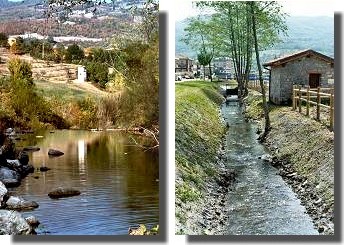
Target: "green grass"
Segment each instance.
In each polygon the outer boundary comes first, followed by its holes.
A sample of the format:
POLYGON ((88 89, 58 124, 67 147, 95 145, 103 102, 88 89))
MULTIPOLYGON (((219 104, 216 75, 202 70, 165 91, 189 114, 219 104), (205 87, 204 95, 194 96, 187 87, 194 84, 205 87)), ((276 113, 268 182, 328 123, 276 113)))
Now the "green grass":
MULTIPOLYGON (((225 132, 225 128, 220 115, 219 107, 224 100, 218 91, 218 84, 214 83, 198 81, 179 83, 176 84, 176 107, 175 111, 176 129, 175 141, 176 147, 175 157, 176 159, 177 181, 176 186, 176 203, 178 207, 183 203, 195 202, 201 200, 204 184, 209 180, 213 178, 217 172, 216 160, 215 158, 225 132)), ((185 217, 184 211, 180 209, 176 211, 181 214, 181 219, 177 219, 180 223, 184 223, 185 217)))
POLYGON ((60 83, 49 83, 51 82, 37 80, 35 82, 38 94, 48 99, 57 98, 58 98, 65 101, 75 101, 86 98, 87 97, 95 97, 95 95, 85 90, 74 87, 70 84, 60 83))

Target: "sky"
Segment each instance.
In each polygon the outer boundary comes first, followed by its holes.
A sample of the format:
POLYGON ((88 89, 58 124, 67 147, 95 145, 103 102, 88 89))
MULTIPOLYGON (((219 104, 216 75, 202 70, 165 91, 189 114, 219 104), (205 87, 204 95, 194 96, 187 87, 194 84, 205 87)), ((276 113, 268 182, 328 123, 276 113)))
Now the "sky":
MULTIPOLYGON (((285 12, 292 16, 333 16, 336 9, 336 7, 333 0, 329 0, 286 0, 284 1, 278 1, 284 8, 285 12)), ((192 1, 188 0, 177 0, 177 4, 175 5, 175 9, 174 14, 175 20, 182 20, 188 17, 198 15, 199 11, 192 7, 192 1)))

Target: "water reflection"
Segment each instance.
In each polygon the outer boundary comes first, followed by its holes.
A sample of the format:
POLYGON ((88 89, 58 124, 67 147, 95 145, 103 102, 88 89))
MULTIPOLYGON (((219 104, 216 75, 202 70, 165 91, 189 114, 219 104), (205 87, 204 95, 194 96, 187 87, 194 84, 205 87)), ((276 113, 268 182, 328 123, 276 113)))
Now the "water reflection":
POLYGON ((85 174, 85 151, 86 153, 85 148, 85 141, 83 140, 78 140, 78 156, 79 166, 80 174, 85 174))
MULTIPOLYGON (((158 202, 158 181, 159 177, 158 164, 158 156, 150 152, 145 152, 141 149, 132 145, 128 135, 114 132, 102 132, 72 131, 66 130, 53 133, 40 133, 45 137, 40 139, 30 135, 24 144, 40 146, 41 150, 30 154, 30 160, 36 168, 45 165, 52 169, 47 172, 36 171, 33 175, 26 178, 21 186, 16 189, 17 193, 28 199, 37 201, 41 207, 31 213, 37 216, 44 226, 43 230, 56 234, 126 234, 129 226, 134 226, 141 223, 151 226, 159 223, 158 202), (47 196, 47 192, 58 186, 67 186, 74 187, 80 190, 82 194, 76 197, 51 201, 47 196), (49 147, 63 151, 64 155, 60 157, 50 158, 47 154, 49 147)), ((140 142, 143 138, 136 138, 140 142)))

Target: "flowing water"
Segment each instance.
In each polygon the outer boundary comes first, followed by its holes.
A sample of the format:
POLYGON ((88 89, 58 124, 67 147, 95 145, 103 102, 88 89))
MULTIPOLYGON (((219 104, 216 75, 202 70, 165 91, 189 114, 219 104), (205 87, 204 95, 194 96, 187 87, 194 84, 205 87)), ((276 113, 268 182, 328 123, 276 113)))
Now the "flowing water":
MULTIPOLYGON (((143 224, 149 227, 159 224, 159 186, 158 155, 151 152, 147 152, 136 146, 128 134, 117 132, 97 132, 70 130, 45 132, 40 135, 27 135, 27 140, 21 141, 16 145, 34 145, 40 147, 40 151, 30 153, 30 161, 35 167, 36 171, 25 178, 20 187, 13 189, 15 193, 29 200, 35 201, 41 206, 33 211, 25 212, 24 217, 32 214, 36 216, 42 224, 38 230, 39 234, 51 234, 55 235, 76 234, 82 235, 89 234, 109 235, 128 234, 128 228, 143 224), (58 186, 73 187, 81 191, 81 195, 62 199, 50 199, 47 193, 58 186), (65 155, 58 157, 49 157, 47 153, 49 148, 53 148, 63 151, 65 155), (37 170, 42 165, 52 169, 44 173, 37 170)), ((142 137, 137 137, 135 141, 141 141, 142 137)))
POLYGON ((269 154, 269 151, 257 141, 256 126, 252 123, 246 121, 237 101, 233 100, 222 106, 222 111, 225 121, 230 125, 227 137, 227 155, 229 168, 234 169, 237 175, 235 181, 232 185, 232 190, 228 194, 227 208, 228 222, 225 233, 232 235, 318 235, 318 233, 314 228, 311 218, 306 213, 305 208, 301 204, 295 193, 291 189, 278 174, 278 171, 274 167, 258 158, 265 154, 269 154))

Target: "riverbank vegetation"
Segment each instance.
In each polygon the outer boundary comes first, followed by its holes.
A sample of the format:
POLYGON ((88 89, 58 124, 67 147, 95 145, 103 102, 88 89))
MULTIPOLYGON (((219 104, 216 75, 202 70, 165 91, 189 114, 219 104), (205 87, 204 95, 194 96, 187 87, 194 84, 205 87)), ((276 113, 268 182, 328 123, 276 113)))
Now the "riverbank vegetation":
POLYGON ((190 18, 188 26, 185 30, 186 33, 183 41, 197 51, 198 62, 204 67, 208 66, 211 80, 212 80, 211 62, 216 57, 231 57, 233 64, 233 74, 238 84, 238 98, 242 101, 248 94, 248 89, 249 75, 255 64, 258 71, 260 84, 262 92, 263 105, 265 120, 264 134, 262 136, 262 140, 268 132, 270 127, 269 110, 265 95, 265 91, 260 56, 260 52, 268 47, 270 47, 280 41, 280 34, 285 33, 287 28, 285 22, 286 15, 280 3, 273 1, 266 2, 244 1, 228 1, 224 2, 218 1, 202 1, 195 4, 202 11, 212 11, 213 15, 200 15, 190 18))
POLYGON ((218 86, 214 83, 196 81, 176 84, 176 108, 175 112, 176 128, 176 142, 176 150, 175 154, 176 162, 176 211, 177 233, 183 233, 182 228, 186 229, 190 229, 191 225, 191 211, 203 205, 202 197, 206 194, 205 187, 207 183, 213 181, 218 174, 217 158, 225 131, 225 126, 220 116, 219 108, 224 99, 218 92, 218 86))

